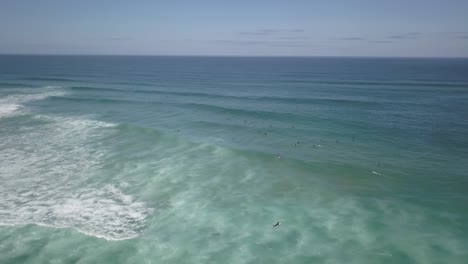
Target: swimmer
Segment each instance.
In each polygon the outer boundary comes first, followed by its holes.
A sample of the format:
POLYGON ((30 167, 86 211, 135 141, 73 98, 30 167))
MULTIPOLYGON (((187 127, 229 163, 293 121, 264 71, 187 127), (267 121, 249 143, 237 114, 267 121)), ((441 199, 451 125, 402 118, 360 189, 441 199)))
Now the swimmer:
POLYGON ((277 223, 273 225, 273 227, 277 227, 282 223, 278 222, 277 223))

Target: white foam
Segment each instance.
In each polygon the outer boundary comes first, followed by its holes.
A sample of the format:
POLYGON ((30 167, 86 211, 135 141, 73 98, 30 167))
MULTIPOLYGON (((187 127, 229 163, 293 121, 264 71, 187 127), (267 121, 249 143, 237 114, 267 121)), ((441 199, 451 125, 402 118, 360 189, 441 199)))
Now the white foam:
POLYGON ((10 115, 18 109, 20 108, 20 105, 16 104, 0 104, 0 117, 10 116, 10 115))
POLYGON ((48 86, 41 89, 25 90, 30 92, 26 93, 18 93, 5 96, 0 98, 0 118, 17 114, 19 109, 22 108, 24 103, 45 99, 52 96, 60 96, 65 94, 65 91, 60 88, 62 87, 56 86, 48 86))
POLYGON ((376 172, 377 171, 372 171, 373 174, 381 176, 388 178, 389 178, 393 179, 394 178, 389 176, 376 172))
POLYGON ((1 183, 0 188, 0 225, 17 225, 32 224, 60 228, 72 228, 85 234, 110 240, 119 240, 137 237, 141 232, 145 224, 146 218, 153 210, 130 195, 124 193, 121 188, 125 188, 129 184, 104 185, 93 179, 107 154, 106 149, 98 147, 102 139, 115 131, 111 129, 102 130, 98 128, 112 127, 116 124, 87 119, 38 115, 34 117, 48 122, 36 127, 19 126, 18 133, 4 134, 0 143, 0 179, 1 183))
POLYGON ((117 194, 105 190, 93 188, 83 188, 67 195, 60 195, 51 199, 44 199, 44 195, 31 199, 16 197, 6 197, 9 198, 14 198, 14 202, 10 199, 10 205, 14 205, 11 202, 22 204, 12 210, 5 210, 5 204, 2 204, 2 209, 0 213, 2 217, 0 221, 0 225, 13 225, 34 224, 59 228, 72 228, 89 235, 110 240, 121 240, 137 237, 144 226, 146 217, 152 210, 148 208, 141 202, 133 202, 131 196, 125 195, 121 193, 117 194), (122 200, 122 195, 127 198, 122 200))
POLYGON ((20 93, 9 95, 0 99, 2 100, 0 101, 5 102, 15 103, 17 104, 46 99, 47 98, 53 96, 61 96, 65 94, 65 90, 61 89, 61 87, 57 86, 49 86, 39 89, 29 90, 29 92, 27 93, 20 93))

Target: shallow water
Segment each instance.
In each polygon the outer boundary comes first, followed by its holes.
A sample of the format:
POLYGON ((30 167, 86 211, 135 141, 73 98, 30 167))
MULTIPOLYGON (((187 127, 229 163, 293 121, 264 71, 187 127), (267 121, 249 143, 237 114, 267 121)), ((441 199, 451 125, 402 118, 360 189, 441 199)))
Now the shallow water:
POLYGON ((468 259, 468 180, 466 172, 468 153, 468 60, 443 59, 272 58, 69 56, 0 56, 0 263, 466 263, 468 259), (271 227, 278 221, 282 222, 278 228, 271 227))

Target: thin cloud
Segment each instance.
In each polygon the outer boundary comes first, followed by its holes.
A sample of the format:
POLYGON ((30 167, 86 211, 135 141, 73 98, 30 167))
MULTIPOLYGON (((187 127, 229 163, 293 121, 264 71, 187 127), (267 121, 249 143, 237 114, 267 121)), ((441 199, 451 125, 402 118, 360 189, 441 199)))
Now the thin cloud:
POLYGON ((422 33, 420 32, 408 32, 408 33, 393 35, 392 35, 387 38, 396 40, 409 39, 415 39, 422 35, 422 33))
POLYGON ((394 39, 406 39, 409 37, 405 36, 399 35, 393 35, 395 36, 390 36, 387 38, 394 39))
POLYGON ((313 44, 313 43, 306 41, 277 41, 272 43, 271 43, 268 45, 275 46, 293 47, 301 47, 312 46, 313 44))
POLYGON ((308 37, 304 36, 280 36, 282 37, 278 37, 278 39, 283 40, 305 40, 309 39, 308 37))
POLYGON ((244 32, 240 32, 241 35, 263 35, 261 36, 267 35, 271 35, 276 33, 279 31, 272 29, 265 29, 261 30, 253 31, 244 32))
POLYGON ((367 41, 370 43, 385 44, 394 43, 394 41, 384 40, 375 40, 373 41, 367 41))
POLYGON ((280 35, 281 34, 302 33, 306 31, 303 29, 282 30, 280 29, 262 29, 260 30, 252 31, 248 31, 240 32, 239 34, 243 35, 260 36, 280 35))
POLYGON ((468 31, 454 31, 450 32, 441 32, 439 33, 453 35, 464 34, 468 34, 468 31))
POLYGON ((468 32, 464 31, 459 31, 461 32, 442 32, 442 34, 443 34, 456 39, 468 39, 468 32))
POLYGON ((214 40, 213 43, 220 44, 220 43, 225 44, 233 45, 250 46, 281 46, 300 47, 309 46, 313 44, 311 42, 303 41, 268 41, 246 40, 214 40))
POLYGON ((364 38, 358 37, 341 37, 339 38, 335 38, 338 40, 344 40, 348 41, 350 40, 354 41, 359 40, 364 40, 364 38))
POLYGON ((241 40, 215 40, 214 43, 235 44, 233 45, 259 45, 267 43, 270 43, 266 41, 259 41, 241 40))

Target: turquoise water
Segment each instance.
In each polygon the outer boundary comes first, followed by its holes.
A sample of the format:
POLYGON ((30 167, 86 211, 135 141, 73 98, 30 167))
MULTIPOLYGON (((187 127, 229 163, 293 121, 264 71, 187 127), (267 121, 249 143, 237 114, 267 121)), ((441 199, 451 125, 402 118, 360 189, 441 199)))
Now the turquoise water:
POLYGON ((278 58, 56 56, 0 56, 0 263, 468 263, 468 176, 466 172, 468 156, 468 60, 440 59, 278 58), (280 227, 271 227, 280 220, 280 227))

